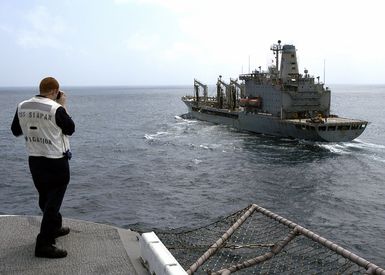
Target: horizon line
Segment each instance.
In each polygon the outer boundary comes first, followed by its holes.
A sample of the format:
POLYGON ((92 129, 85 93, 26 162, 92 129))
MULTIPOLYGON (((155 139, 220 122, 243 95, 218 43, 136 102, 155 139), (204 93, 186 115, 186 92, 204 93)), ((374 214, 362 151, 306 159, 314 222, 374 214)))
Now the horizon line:
MULTIPOLYGON (((193 84, 91 84, 70 84, 68 85, 63 85, 60 87, 74 87, 78 88, 85 87, 93 87, 97 88, 100 87, 100 88, 107 87, 117 87, 115 88, 124 87, 131 87, 135 88, 140 87, 180 87, 193 86, 193 84)), ((384 86, 385 84, 385 83, 327 83, 329 84, 324 84, 325 86, 336 85, 341 85, 362 86, 362 85, 369 86, 384 86)), ((37 85, 0 85, 0 88, 36 88, 39 86, 37 85)), ((217 85, 214 83, 212 84, 208 84, 209 86, 213 85, 217 85)))

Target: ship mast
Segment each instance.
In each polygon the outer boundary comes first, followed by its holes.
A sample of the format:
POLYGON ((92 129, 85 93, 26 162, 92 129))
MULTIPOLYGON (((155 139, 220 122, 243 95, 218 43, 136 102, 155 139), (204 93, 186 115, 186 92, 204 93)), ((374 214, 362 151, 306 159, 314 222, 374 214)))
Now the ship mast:
POLYGON ((273 44, 270 49, 274 52, 275 57, 276 61, 276 68, 277 76, 278 78, 279 72, 279 52, 282 51, 281 40, 278 40, 278 44, 273 44))

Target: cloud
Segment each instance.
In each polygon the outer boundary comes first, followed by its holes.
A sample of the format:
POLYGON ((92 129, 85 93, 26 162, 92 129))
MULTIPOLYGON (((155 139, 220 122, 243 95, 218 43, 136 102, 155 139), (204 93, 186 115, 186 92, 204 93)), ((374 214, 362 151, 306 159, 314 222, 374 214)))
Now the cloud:
POLYGON ((196 57, 200 55, 201 55, 201 49, 189 43, 184 42, 180 41, 176 41, 178 42, 173 43, 170 47, 164 50, 161 57, 162 58, 166 60, 173 61, 178 59, 186 55, 196 57))
POLYGON ((18 31, 16 35, 17 37, 17 44, 23 47, 28 48, 52 48, 62 50, 68 50, 72 48, 64 44, 61 38, 64 34, 68 33, 69 29, 60 16, 56 15, 49 11, 47 7, 43 6, 38 6, 26 14, 25 19, 26 27, 18 31))
POLYGON ((163 6, 173 10, 177 9, 190 4, 186 1, 170 0, 113 0, 113 3, 117 5, 132 4, 148 5, 152 5, 163 6))
POLYGON ((132 35, 126 40, 126 46, 129 50, 142 51, 140 52, 150 51, 156 48, 160 43, 160 36, 157 34, 152 34, 136 33, 132 35))
POLYGON ((0 31, 8 34, 12 34, 13 32, 12 28, 11 28, 8 26, 4 25, 0 25, 0 31))
POLYGON ((32 24, 32 28, 40 32, 45 33, 60 34, 66 31, 66 27, 61 17, 49 11, 47 7, 43 6, 38 6, 27 15, 27 17, 28 21, 32 24))
MULTIPOLYGON (((247 69, 249 55, 251 70, 260 66, 265 70, 274 58, 269 49, 270 45, 280 39, 283 44, 294 44, 298 50, 299 61, 301 72, 305 66, 316 74, 322 73, 324 58, 330 65, 333 60, 339 64, 347 64, 354 61, 355 65, 369 61, 362 58, 373 60, 373 44, 382 45, 385 40, 384 36, 378 35, 384 23, 380 0, 373 0, 370 5, 359 0, 341 1, 326 0, 316 7, 305 0, 298 0, 292 1, 278 0, 274 2, 265 1, 243 0, 236 1, 226 0, 197 0, 191 1, 169 0, 114 0, 117 5, 135 5, 155 7, 161 12, 165 10, 171 11, 176 31, 165 42, 162 36, 150 48, 151 34, 142 33, 136 46, 147 52, 147 56, 164 64, 178 62, 189 65, 194 64, 203 70, 214 67, 224 71, 228 67, 240 72, 240 68, 247 69)), ((384 58, 384 52, 376 52, 379 61, 384 58)), ((345 77, 341 71, 339 77, 345 77)))
MULTIPOLYGON (((161 61, 174 61, 179 58, 193 60, 205 64, 216 64, 231 63, 239 68, 242 62, 240 60, 245 59, 257 49, 258 45, 264 50, 269 48, 270 44, 262 45, 257 41, 272 30, 258 25, 255 18, 260 10, 259 4, 251 0, 243 0, 239 3, 234 1, 222 0, 223 1, 215 0, 208 1, 202 0, 186 1, 174 0, 115 0, 115 4, 134 4, 160 7, 172 12, 175 16, 175 25, 178 32, 173 35, 171 40, 167 41, 168 45, 162 45, 158 47, 151 48, 151 50, 156 50, 161 61), (258 36, 256 32, 258 29, 258 36)), ((150 50, 147 42, 151 42, 152 34, 142 34, 139 38, 135 37, 129 41, 134 45, 130 48, 140 48, 150 50), (137 43, 132 40, 138 39, 137 43)), ((159 38, 158 45, 166 42, 159 38)))
MULTIPOLYGON (((359 15, 366 11, 371 14, 377 10, 372 7, 355 0, 350 2, 342 1, 341 3, 329 0, 325 0, 325 4, 319 6, 316 13, 314 7, 304 0, 299 0, 292 2, 280 0, 273 2, 265 2, 250 0, 233 1, 229 0, 197 0, 191 1, 169 0, 114 0, 118 4, 136 4, 162 7, 174 13, 176 19, 175 23, 184 37, 176 36, 174 43, 175 47, 180 47, 181 44, 190 44, 201 48, 203 52, 207 51, 211 57, 219 58, 229 54, 231 59, 238 58, 242 55, 248 56, 250 54, 262 52, 269 48, 270 44, 280 39, 287 43, 310 46, 317 42, 321 48, 327 46, 334 50, 334 45, 327 44, 321 40, 320 34, 324 33, 327 37, 331 33, 335 33, 331 40, 340 42, 342 38, 350 44, 357 43, 358 38, 355 34, 358 30, 361 35, 371 36, 370 30, 365 32, 366 22, 359 15), (301 16, 292 10, 296 7, 302 7, 301 16), (344 20, 345 24, 336 24, 340 20, 344 20), (346 7, 347 3, 351 3, 347 11, 346 7), (339 29, 338 33, 332 31, 339 29)), ((379 14, 375 16, 377 22, 371 26, 381 25, 382 18, 379 14)), ((374 19, 366 17, 366 20, 374 21, 374 19)))

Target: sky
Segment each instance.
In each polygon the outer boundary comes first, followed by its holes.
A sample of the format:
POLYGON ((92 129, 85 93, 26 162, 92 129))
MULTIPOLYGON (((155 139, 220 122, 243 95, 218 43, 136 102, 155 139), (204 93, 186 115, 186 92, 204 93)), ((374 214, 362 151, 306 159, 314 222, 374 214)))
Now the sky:
POLYGON ((0 0, 0 86, 35 86, 46 76, 55 76, 62 85, 70 86, 141 85, 192 85, 195 78, 207 84, 215 84, 218 75, 222 75, 225 81, 260 67, 265 71, 274 58, 269 47, 279 39, 284 44, 296 45, 300 73, 306 68, 311 75, 318 76, 323 80, 325 67, 325 84, 385 84, 385 37, 383 29, 385 25, 385 3, 381 0, 276 0, 272 1, 248 0, 37 0, 0 0))

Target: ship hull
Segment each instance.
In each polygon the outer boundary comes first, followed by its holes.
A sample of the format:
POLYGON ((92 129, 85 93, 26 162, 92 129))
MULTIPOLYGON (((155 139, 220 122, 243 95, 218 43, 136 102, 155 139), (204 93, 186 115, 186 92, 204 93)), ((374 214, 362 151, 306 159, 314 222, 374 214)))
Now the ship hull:
POLYGON ((367 122, 359 120, 354 120, 342 118, 331 118, 327 121, 323 123, 310 123, 305 120, 295 119, 280 119, 269 114, 239 111, 231 111, 224 109, 220 109, 204 106, 198 106, 195 101, 184 101, 188 108, 190 116, 197 119, 214 123, 228 125, 234 128, 255 133, 288 138, 327 142, 344 142, 353 140, 362 134, 366 126, 367 122))

